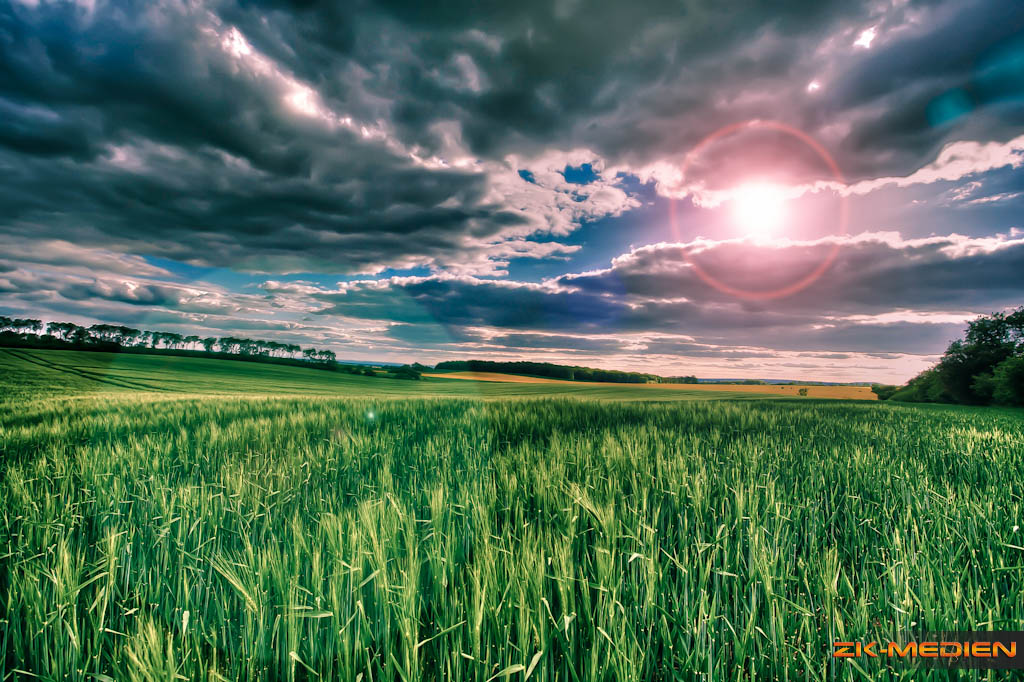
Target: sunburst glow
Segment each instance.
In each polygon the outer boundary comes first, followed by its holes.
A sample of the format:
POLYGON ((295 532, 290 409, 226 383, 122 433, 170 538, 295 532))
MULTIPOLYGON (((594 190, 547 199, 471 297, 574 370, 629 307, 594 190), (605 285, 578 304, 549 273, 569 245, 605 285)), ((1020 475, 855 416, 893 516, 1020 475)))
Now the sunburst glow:
POLYGON ((786 199, 782 190, 778 187, 768 184, 746 184, 735 190, 732 200, 733 218, 740 229, 749 237, 764 238, 775 234, 781 225, 785 216, 785 207, 786 199))

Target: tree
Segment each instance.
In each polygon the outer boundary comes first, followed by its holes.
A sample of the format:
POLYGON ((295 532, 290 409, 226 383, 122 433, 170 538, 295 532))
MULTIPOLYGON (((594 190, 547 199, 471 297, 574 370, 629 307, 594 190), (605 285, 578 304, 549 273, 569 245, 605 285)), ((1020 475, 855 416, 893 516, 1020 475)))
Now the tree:
POLYGON ((121 339, 121 344, 129 346, 133 346, 137 345, 141 332, 137 329, 132 328, 125 326, 119 326, 118 328, 121 339))
POLYGON ((90 333, 100 341, 122 345, 122 337, 120 333, 120 326, 105 324, 94 324, 88 328, 90 333))
POLYGON ((244 355, 253 355, 256 350, 256 342, 251 339, 241 338, 243 339, 237 339, 239 352, 244 355))
POLYGON ((0 328, 10 329, 13 331, 20 331, 23 333, 32 333, 40 331, 43 326, 41 321, 36 319, 12 318, 4 317, 0 319, 0 328))
POLYGON ((938 380, 953 402, 973 404, 986 404, 992 400, 990 385, 984 381, 977 382, 976 378, 994 374, 994 369, 1004 361, 1024 351, 1024 306, 1010 314, 996 313, 970 321, 963 341, 958 340, 951 343, 936 369, 938 380))
POLYGON ((1014 404, 1017 395, 1018 363, 1014 361, 1024 356, 1024 306, 1010 313, 997 313, 979 317, 968 324, 964 339, 952 342, 937 365, 921 373, 891 397, 895 400, 987 404, 994 402, 1014 404))
POLYGON ((86 328, 76 325, 74 329, 71 333, 68 340, 73 343, 85 345, 93 342, 94 340, 86 328))
POLYGON ((239 345, 240 339, 233 337, 223 337, 219 339, 218 344, 221 351, 230 354, 237 354, 239 351, 239 345))
MULTIPOLYGON (((332 351, 313 348, 302 349, 299 345, 266 340, 232 337, 202 337, 192 334, 185 336, 179 333, 150 330, 140 330, 125 326, 102 323, 93 324, 87 328, 68 322, 50 322, 45 327, 48 334, 70 343, 84 345, 99 343, 126 346, 172 349, 187 347, 194 350, 200 344, 208 353, 218 349, 222 353, 277 358, 300 356, 307 361, 324 365, 328 369, 337 369, 336 354, 332 351)), ((38 333, 44 328, 40 320, 15 318, 0 316, 0 330, 27 330, 38 333)))
POLYGON ((67 322, 52 322, 47 325, 47 332, 52 335, 60 338, 66 341, 72 337, 79 326, 73 323, 67 322))

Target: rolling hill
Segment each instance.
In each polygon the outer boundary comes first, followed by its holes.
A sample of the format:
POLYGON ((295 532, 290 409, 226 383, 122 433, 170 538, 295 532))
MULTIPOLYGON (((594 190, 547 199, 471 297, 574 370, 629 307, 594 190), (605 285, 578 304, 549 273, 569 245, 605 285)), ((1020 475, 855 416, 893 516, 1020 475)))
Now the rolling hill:
POLYGON ((449 397, 500 399, 566 397, 597 399, 659 401, 769 398, 784 395, 770 386, 706 386, 674 384, 628 384, 542 380, 523 381, 523 377, 506 375, 498 380, 472 380, 453 374, 429 376, 420 381, 358 376, 293 366, 162 355, 128 354, 80 351, 14 349, 4 348, 0 350, 0 372, 5 378, 8 397, 22 395, 60 397, 106 394, 120 395, 146 393, 150 398, 227 395, 240 396, 307 396, 384 398, 449 397))

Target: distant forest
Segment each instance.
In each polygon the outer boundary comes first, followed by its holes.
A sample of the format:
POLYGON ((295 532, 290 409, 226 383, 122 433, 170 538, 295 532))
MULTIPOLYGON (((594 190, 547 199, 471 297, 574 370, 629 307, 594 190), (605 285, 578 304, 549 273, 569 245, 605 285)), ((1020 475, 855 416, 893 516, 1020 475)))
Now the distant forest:
POLYGON ((70 345, 95 347, 99 345, 114 346, 118 348, 179 349, 197 350, 200 346, 208 353, 218 352, 225 354, 301 359, 311 362, 334 362, 336 358, 334 351, 311 348, 302 349, 299 345, 236 337, 202 337, 168 332, 141 330, 121 325, 97 324, 86 327, 68 322, 51 322, 44 325, 40 320, 12 318, 0 316, 0 333, 5 333, 9 340, 33 335, 33 339, 23 339, 38 345, 52 344, 56 348, 70 345))
POLYGON ((977 405, 1024 405, 1024 305, 1009 314, 996 313, 978 318, 968 323, 965 338, 951 343, 938 364, 910 380, 906 386, 874 386, 873 389, 880 399, 889 399, 897 401, 951 403, 977 405))
POLYGON ((478 360, 443 361, 435 366, 436 370, 486 372, 491 372, 534 376, 572 381, 585 381, 623 383, 672 383, 695 384, 699 382, 696 376, 664 377, 652 374, 611 370, 523 361, 505 362, 478 360))
MULTIPOLYGON (((232 337, 204 337, 167 332, 137 329, 121 325, 95 324, 87 327, 68 322, 52 322, 44 324, 41 320, 0 316, 0 346, 17 347, 195 356, 301 366, 373 377, 383 376, 368 366, 338 363, 333 351, 266 340, 232 337)), ((419 380, 423 367, 403 365, 399 367, 387 367, 382 375, 390 378, 419 380)))

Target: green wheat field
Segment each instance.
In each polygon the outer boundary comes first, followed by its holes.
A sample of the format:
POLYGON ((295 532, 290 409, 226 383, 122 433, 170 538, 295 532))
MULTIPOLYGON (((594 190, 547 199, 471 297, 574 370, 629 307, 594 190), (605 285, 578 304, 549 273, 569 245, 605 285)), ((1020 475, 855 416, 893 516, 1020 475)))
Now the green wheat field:
MULTIPOLYGON (((896 640, 924 630, 1021 629, 1024 625, 1024 415, 1021 411, 820 400, 617 386, 494 384, 438 379, 417 382, 353 376, 296 367, 178 357, 0 349, 0 680, 397 680, 738 680, 949 680, 949 674, 882 659, 832 659, 833 640, 896 640)), ((999 672, 965 671, 960 679, 1002 679, 999 672)))

